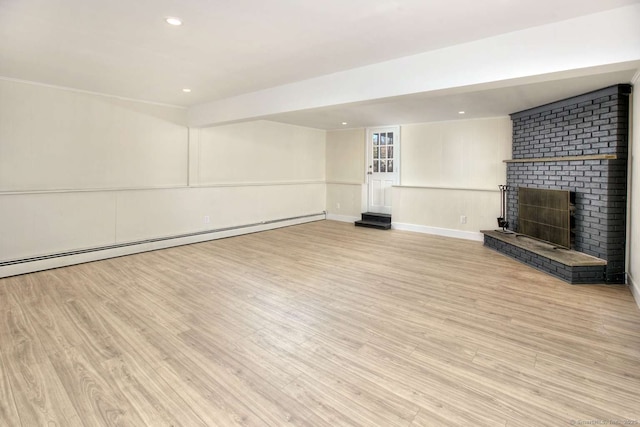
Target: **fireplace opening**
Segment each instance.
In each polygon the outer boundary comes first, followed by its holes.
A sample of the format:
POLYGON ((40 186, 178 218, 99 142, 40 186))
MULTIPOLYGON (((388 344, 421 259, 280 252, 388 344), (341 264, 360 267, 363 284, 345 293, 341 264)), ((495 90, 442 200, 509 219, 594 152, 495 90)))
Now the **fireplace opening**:
POLYGON ((574 215, 575 211, 575 193, 564 190, 559 190, 518 187, 518 233, 553 244, 563 248, 569 249, 573 246, 575 223, 574 215))

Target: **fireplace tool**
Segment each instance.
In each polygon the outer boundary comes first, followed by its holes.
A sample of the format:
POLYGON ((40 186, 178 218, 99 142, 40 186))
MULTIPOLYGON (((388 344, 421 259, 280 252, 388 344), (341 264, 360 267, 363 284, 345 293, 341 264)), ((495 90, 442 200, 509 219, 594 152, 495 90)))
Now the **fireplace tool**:
POLYGON ((501 200, 501 208, 500 217, 497 218, 498 226, 501 227, 504 233, 509 225, 507 218, 507 193, 510 188, 508 185, 499 185, 501 200))

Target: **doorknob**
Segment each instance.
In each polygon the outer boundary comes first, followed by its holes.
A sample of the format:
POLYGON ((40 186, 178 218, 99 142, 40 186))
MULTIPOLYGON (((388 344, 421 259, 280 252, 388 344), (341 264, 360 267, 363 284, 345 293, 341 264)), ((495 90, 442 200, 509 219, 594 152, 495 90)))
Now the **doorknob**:
POLYGON ((367 172, 368 175, 372 175, 373 173, 370 171, 367 172))

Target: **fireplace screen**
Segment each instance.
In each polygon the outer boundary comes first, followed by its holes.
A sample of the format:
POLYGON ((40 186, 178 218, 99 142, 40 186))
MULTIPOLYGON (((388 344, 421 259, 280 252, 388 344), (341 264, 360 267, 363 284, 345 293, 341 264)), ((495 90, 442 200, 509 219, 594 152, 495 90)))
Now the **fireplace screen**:
POLYGON ((519 213, 518 218, 518 232, 569 249, 571 245, 571 214, 570 191, 529 188, 519 187, 518 192, 519 213))

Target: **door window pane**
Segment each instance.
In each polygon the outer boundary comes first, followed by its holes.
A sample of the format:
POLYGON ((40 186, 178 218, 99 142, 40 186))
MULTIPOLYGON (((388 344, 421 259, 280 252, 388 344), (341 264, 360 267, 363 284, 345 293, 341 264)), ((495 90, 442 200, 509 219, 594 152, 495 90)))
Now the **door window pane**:
POLYGON ((370 158, 372 162, 368 170, 372 173, 395 173, 395 167, 394 163, 396 151, 394 148, 395 142, 395 136, 394 132, 377 132, 370 134, 372 139, 372 149, 370 158))

